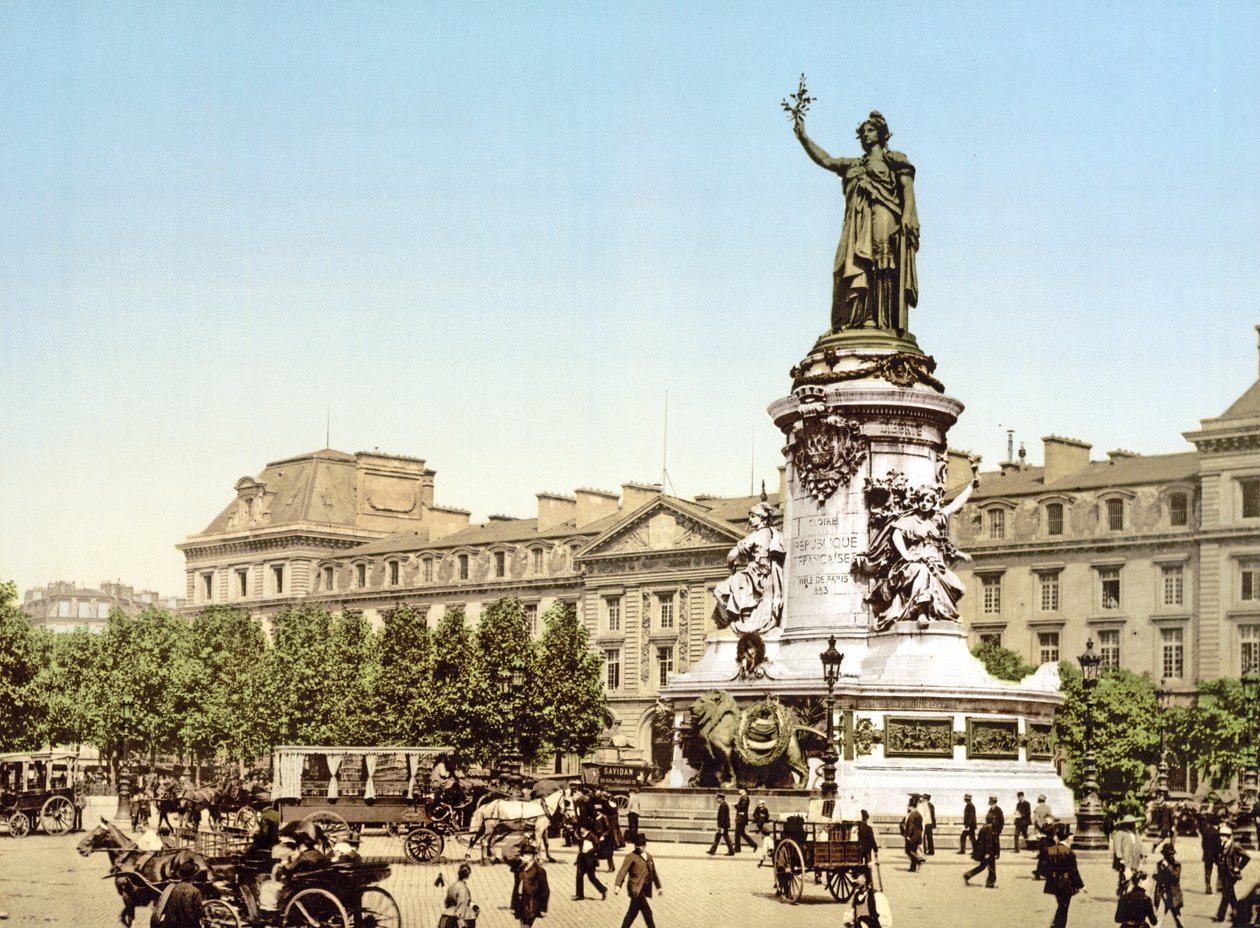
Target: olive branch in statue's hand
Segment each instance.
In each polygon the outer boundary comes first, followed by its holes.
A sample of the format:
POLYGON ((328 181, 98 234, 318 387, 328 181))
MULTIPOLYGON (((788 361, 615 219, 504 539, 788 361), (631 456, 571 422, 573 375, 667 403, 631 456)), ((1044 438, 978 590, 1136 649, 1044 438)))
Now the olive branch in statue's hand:
POLYGON ((809 96, 807 92, 805 75, 801 73, 798 90, 781 101, 782 108, 798 126, 802 124, 806 113, 811 103, 816 102, 816 98, 809 96), (790 99, 792 103, 788 104, 790 99))

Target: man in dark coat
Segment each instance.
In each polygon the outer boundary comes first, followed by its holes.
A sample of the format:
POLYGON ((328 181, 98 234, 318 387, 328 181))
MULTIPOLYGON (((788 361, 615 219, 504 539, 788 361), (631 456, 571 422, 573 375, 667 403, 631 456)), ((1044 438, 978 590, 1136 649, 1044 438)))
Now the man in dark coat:
POLYGON ((856 831, 863 865, 869 865, 873 860, 877 860, 879 847, 872 827, 869 823, 869 812, 862 808, 856 831))
POLYGON ((1222 845, 1217 864, 1219 881, 1221 885, 1222 897, 1214 921, 1224 922, 1227 911, 1238 908, 1235 889, 1236 884, 1241 877, 1242 871, 1250 859, 1248 854, 1234 842, 1232 828, 1223 822, 1218 829, 1222 845))
POLYGON ((936 824, 935 806, 931 801, 931 795, 925 793, 922 797, 920 811, 924 818, 924 848, 927 855, 935 855, 934 832, 936 824))
POLYGON ((960 849, 958 854, 965 854, 967 850, 967 843, 969 839, 974 849, 976 839, 977 817, 975 807, 972 801, 972 795, 968 792, 964 797, 964 811, 962 831, 960 837, 960 849))
POLYGON ((994 856, 1000 856, 1000 836, 1004 827, 1005 821, 1004 812, 998 804, 997 796, 990 796, 988 802, 989 806, 986 816, 986 824, 988 824, 995 839, 999 839, 998 846, 998 853, 994 856))
POLYGON ((1182 928, 1180 913, 1184 900, 1180 883, 1181 865, 1176 859, 1174 846, 1170 842, 1161 847, 1162 859, 1158 862, 1155 878, 1154 906, 1157 911, 1162 902, 1166 912, 1172 915, 1175 928, 1182 928))
POLYGON ((1220 852, 1219 820, 1214 812, 1210 811, 1198 817, 1198 828, 1200 836, 1205 878, 1205 893, 1211 894, 1212 890, 1211 878, 1213 869, 1216 865, 1220 852))
POLYGON ((736 854, 740 852, 745 841, 755 851, 759 849, 755 841, 748 835, 747 830, 749 819, 749 811, 750 801, 746 789, 740 789, 736 805, 734 846, 736 854))
POLYGON ((1032 808, 1022 791, 1017 793, 1017 801, 1015 807, 1013 846, 1015 852, 1020 851, 1021 836, 1026 847, 1029 842, 1029 829, 1032 819, 1032 808))
POLYGON ((1115 922, 1123 928, 1144 928, 1148 923, 1152 926, 1157 925, 1157 919, 1151 899, 1146 894, 1142 884, 1145 875, 1136 870, 1130 880, 1131 888, 1119 898, 1115 915, 1115 922))
POLYGON ((1042 892, 1056 896, 1057 907, 1051 928, 1066 928, 1071 898, 1084 887, 1080 876, 1076 856, 1070 847, 1062 842, 1059 829, 1053 818, 1048 818, 1042 830, 1044 838, 1039 870, 1045 882, 1042 892))
POLYGON ((663 889, 656 870, 654 860, 645 850, 647 840, 643 833, 635 835, 633 851, 625 856, 615 882, 614 893, 619 893, 624 881, 630 901, 628 909, 622 923, 622 928, 629 928, 638 914, 642 912, 645 924, 649 928, 655 928, 652 912, 648 901, 652 894, 653 888, 663 893, 663 889))
POLYGON ((718 802, 716 823, 717 827, 711 847, 706 851, 710 855, 715 855, 719 840, 724 841, 727 848, 727 856, 733 856, 735 852, 730 835, 731 820, 730 815, 730 809, 723 794, 718 794, 716 798, 718 802))
POLYGON ((537 859, 537 850, 531 842, 526 841, 520 845, 517 867, 511 901, 511 908, 521 928, 530 928, 537 919, 546 915, 549 903, 549 886, 546 871, 537 859))
POLYGON ((987 868, 986 888, 994 888, 996 884, 996 872, 995 865, 1000 845, 998 836, 994 831, 991 825, 986 823, 981 828, 973 845, 972 858, 977 861, 977 866, 965 873, 963 877, 965 883, 969 883, 970 879, 987 868))
POLYGON ((181 862, 177 871, 177 881, 170 883, 163 891, 156 904, 151 917, 151 925, 155 928, 200 928, 203 912, 201 894, 192 881, 199 871, 199 867, 196 861, 190 858, 181 862))
POLYGON ((919 868, 922 861, 921 845, 923 840, 923 831, 924 827, 923 818, 917 807, 917 796, 912 796, 908 805, 907 812, 901 823, 901 829, 905 842, 905 852, 909 860, 909 872, 916 872, 919 868))

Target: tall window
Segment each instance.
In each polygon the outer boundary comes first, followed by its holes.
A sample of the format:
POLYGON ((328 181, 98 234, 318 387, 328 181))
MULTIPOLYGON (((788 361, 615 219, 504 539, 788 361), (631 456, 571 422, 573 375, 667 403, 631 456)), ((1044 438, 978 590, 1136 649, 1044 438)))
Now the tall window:
POLYGON ((355 566, 355 575, 356 587, 360 589, 366 588, 367 584, 367 565, 364 563, 357 563, 355 566))
POLYGON ((1241 675, 1260 673, 1260 625, 1244 625, 1239 627, 1240 651, 1240 671, 1241 675))
POLYGON ((244 598, 248 596, 248 569, 236 569, 237 591, 238 598, 244 598))
POLYGON ((1260 478, 1240 480, 1242 499, 1242 518, 1260 518, 1260 478))
POLYGON ((400 563, 396 560, 392 560, 388 562, 388 581, 391 586, 397 586, 400 582, 400 563))
POLYGON ((1041 612, 1058 612, 1060 608, 1060 580, 1058 571, 1046 571, 1038 574, 1039 582, 1040 608, 1041 612))
POLYGON ((996 508, 988 511, 988 537, 991 539, 1003 539, 1005 534, 1005 510, 996 508))
POLYGON ((502 578, 506 576, 506 553, 502 551, 496 551, 494 554, 494 561, 495 577, 502 578))
POLYGON ((606 612, 606 624, 608 632, 619 632, 621 629, 621 614, 622 598, 619 596, 605 598, 606 612))
POLYGON ((1100 586, 1100 604, 1102 609, 1107 610, 1120 609, 1121 601, 1120 567, 1099 568, 1098 575, 1100 586))
POLYGON ((987 615, 996 615, 1001 613, 1002 604, 1001 599, 1001 575, 996 576, 982 576, 981 580, 983 595, 983 613, 987 615))
POLYGON ((1162 676, 1166 678, 1180 678, 1184 676, 1184 655, 1183 628, 1166 628, 1161 630, 1162 676))
POLYGON ((528 603, 524 605, 525 616, 531 636, 537 636, 538 614, 538 603, 528 603))
POLYGON ((1103 629, 1098 632, 1099 644, 1099 653, 1101 660, 1101 668, 1120 668, 1120 629, 1103 629))
POLYGON ((659 628, 664 630, 674 628, 674 593, 658 595, 658 606, 659 628))
POLYGON ((1170 495, 1169 500, 1169 524, 1176 527, 1188 525, 1188 496, 1184 493, 1175 493, 1170 495))
POLYGON ((467 580, 469 577, 469 556, 466 554, 460 554, 457 559, 458 567, 459 580, 467 580))
POLYGON ((979 640, 982 645, 991 645, 995 647, 1002 647, 1002 632, 986 632, 979 635, 979 640))
POLYGON ((1063 520, 1064 508, 1062 503, 1047 503, 1046 510, 1047 535, 1058 536, 1063 534, 1063 520))
POLYGON ((1240 599, 1246 601, 1260 601, 1260 559, 1248 559, 1240 562, 1240 577, 1241 581, 1240 592, 1240 599))
POLYGON ((324 566, 322 570, 323 584, 324 591, 332 591, 334 584, 334 568, 331 566, 324 566))
POLYGON ((1059 632, 1055 631, 1038 632, 1038 642, 1040 663, 1059 662, 1059 632))
POLYGON ((674 650, 672 646, 657 648, 658 678, 658 684, 663 687, 667 685, 669 676, 673 672, 674 662, 674 650))
POLYGON ((203 599, 205 601, 212 601, 213 597, 213 588, 214 574, 211 572, 201 574, 203 599))
POLYGON ((613 691, 620 689, 621 681, 621 651, 618 647, 604 650, 605 664, 605 682, 606 690, 613 691))
POLYGON ((1111 531, 1122 531, 1124 527, 1124 500, 1119 498, 1111 498, 1106 501, 1106 505, 1108 528, 1111 531))
POLYGON ((432 558, 425 558, 422 562, 422 570, 423 582, 427 583, 431 583, 433 579, 433 571, 434 563, 432 558))
POLYGON ((541 575, 543 571, 544 553, 542 548, 535 548, 531 550, 532 566, 532 571, 534 575, 541 575))
POLYGON ((283 595, 284 591, 284 569, 283 565, 274 565, 272 569, 274 593, 277 595, 283 595))
POLYGON ((1184 604, 1184 569, 1182 565, 1163 565, 1161 569, 1162 581, 1162 597, 1164 606, 1179 606, 1184 604))

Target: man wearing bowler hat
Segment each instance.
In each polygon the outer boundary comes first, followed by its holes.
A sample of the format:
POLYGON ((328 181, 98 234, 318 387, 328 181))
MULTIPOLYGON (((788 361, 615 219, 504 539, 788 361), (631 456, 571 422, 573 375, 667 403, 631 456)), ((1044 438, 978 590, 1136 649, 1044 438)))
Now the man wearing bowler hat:
POLYGON ((624 859, 615 881, 614 894, 619 893, 624 882, 630 900, 628 909, 622 923, 622 928, 629 928, 641 911, 647 928, 655 928, 654 920, 649 902, 654 887, 657 892, 664 892, 652 856, 645 851, 647 839, 643 833, 636 833, 634 840, 634 849, 624 859))

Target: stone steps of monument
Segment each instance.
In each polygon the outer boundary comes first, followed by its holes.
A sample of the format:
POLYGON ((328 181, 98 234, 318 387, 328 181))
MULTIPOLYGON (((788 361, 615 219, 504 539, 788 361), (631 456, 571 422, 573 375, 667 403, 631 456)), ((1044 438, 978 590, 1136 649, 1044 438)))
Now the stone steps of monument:
MULTIPOLYGON (((640 816, 639 828, 655 842, 694 843, 711 843, 715 830, 715 817, 712 809, 696 810, 683 810, 673 809, 648 811, 640 816)), ((874 816, 870 820, 880 846, 900 846, 900 817, 874 816)), ((942 841, 956 841, 961 828, 961 818, 952 821, 938 817, 936 833, 942 841)), ((757 836, 750 831, 756 841, 757 836)))

